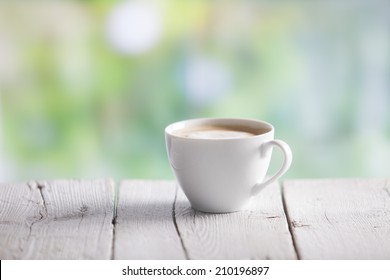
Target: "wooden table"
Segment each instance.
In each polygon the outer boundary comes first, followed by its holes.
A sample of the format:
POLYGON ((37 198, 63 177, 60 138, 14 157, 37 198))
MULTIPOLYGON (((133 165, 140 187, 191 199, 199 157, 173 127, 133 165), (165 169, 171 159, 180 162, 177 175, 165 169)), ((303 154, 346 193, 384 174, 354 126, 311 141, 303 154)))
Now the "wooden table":
POLYGON ((126 180, 117 185, 111 180, 61 180, 12 184, 0 184, 0 259, 390 259, 390 180, 380 179, 344 179, 328 180, 293 180, 284 182, 282 189, 276 184, 268 187, 254 199, 251 208, 245 211, 228 214, 207 214, 193 210, 182 192, 173 181, 156 181, 126 180))

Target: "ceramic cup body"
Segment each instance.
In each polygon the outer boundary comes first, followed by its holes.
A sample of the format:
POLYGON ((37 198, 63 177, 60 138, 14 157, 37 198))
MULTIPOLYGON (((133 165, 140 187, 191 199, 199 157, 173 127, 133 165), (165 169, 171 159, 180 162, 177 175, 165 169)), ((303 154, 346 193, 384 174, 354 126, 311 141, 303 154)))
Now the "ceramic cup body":
POLYGON ((193 208, 204 212, 221 213, 238 211, 244 209, 249 203, 252 197, 261 191, 261 189, 282 175, 289 168, 291 161, 291 151, 285 143, 279 140, 274 140, 274 126, 262 121, 245 119, 210 118, 212 119, 196 119, 178 122, 168 126, 165 130, 166 145, 170 164, 180 186, 189 200, 193 208), (261 134, 245 138, 217 139, 196 139, 177 136, 171 133, 179 129, 206 125, 228 125, 249 127, 261 131, 261 134), (285 161, 279 172, 264 182, 271 158, 273 144, 279 146, 285 154, 285 161))

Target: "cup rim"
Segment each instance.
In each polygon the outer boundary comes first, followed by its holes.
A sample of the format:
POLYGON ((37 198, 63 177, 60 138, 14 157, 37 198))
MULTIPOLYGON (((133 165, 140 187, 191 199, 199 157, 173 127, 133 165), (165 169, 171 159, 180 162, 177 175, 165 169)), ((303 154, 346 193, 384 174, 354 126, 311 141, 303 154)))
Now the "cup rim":
POLYGON ((196 118, 183 120, 175 122, 170 124, 165 127, 165 134, 171 137, 188 141, 240 141, 261 138, 267 135, 274 133, 274 127, 269 123, 265 121, 256 119, 246 118, 231 118, 233 117, 228 118, 218 117, 214 118, 196 118), (237 122, 243 122, 260 125, 265 126, 267 130, 266 132, 249 137, 241 138, 190 138, 176 135, 171 132, 180 128, 186 123, 190 123, 209 122, 207 121, 226 122, 232 121, 237 122))

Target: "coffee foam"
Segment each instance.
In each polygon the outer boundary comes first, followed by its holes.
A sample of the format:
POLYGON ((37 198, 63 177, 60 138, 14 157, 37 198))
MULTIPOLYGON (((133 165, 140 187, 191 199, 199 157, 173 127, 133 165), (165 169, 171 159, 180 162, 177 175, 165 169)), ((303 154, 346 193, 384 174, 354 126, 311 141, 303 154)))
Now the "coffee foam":
POLYGON ((184 128, 173 131, 172 134, 180 137, 196 139, 224 139, 245 138, 252 137, 258 134, 256 134, 247 130, 243 128, 239 128, 235 127, 234 128, 222 126, 207 126, 197 126, 184 128))

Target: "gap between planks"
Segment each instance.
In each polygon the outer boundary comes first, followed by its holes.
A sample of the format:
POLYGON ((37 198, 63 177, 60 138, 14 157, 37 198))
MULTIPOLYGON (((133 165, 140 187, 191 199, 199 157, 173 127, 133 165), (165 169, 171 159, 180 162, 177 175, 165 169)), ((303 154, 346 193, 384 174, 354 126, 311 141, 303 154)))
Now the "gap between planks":
POLYGON ((111 220, 112 226, 112 237, 111 252, 110 259, 113 260, 115 259, 115 234, 116 228, 117 210, 118 202, 119 186, 116 181, 113 181, 114 193, 114 205, 112 221, 111 220))
POLYGON ((179 237, 182 248, 183 249, 186 260, 187 260, 191 259, 189 257, 188 251, 184 243, 183 239, 181 235, 177 224, 176 215, 176 204, 178 192, 178 185, 176 182, 175 187, 175 194, 174 201, 172 207, 172 218, 177 234, 179 237))
POLYGON ((287 222, 289 232, 291 237, 292 243, 297 260, 301 260, 301 258, 296 242, 295 238, 293 233, 291 220, 289 214, 287 207, 284 190, 284 185, 282 182, 281 187, 281 196, 284 214, 285 214, 287 222))

